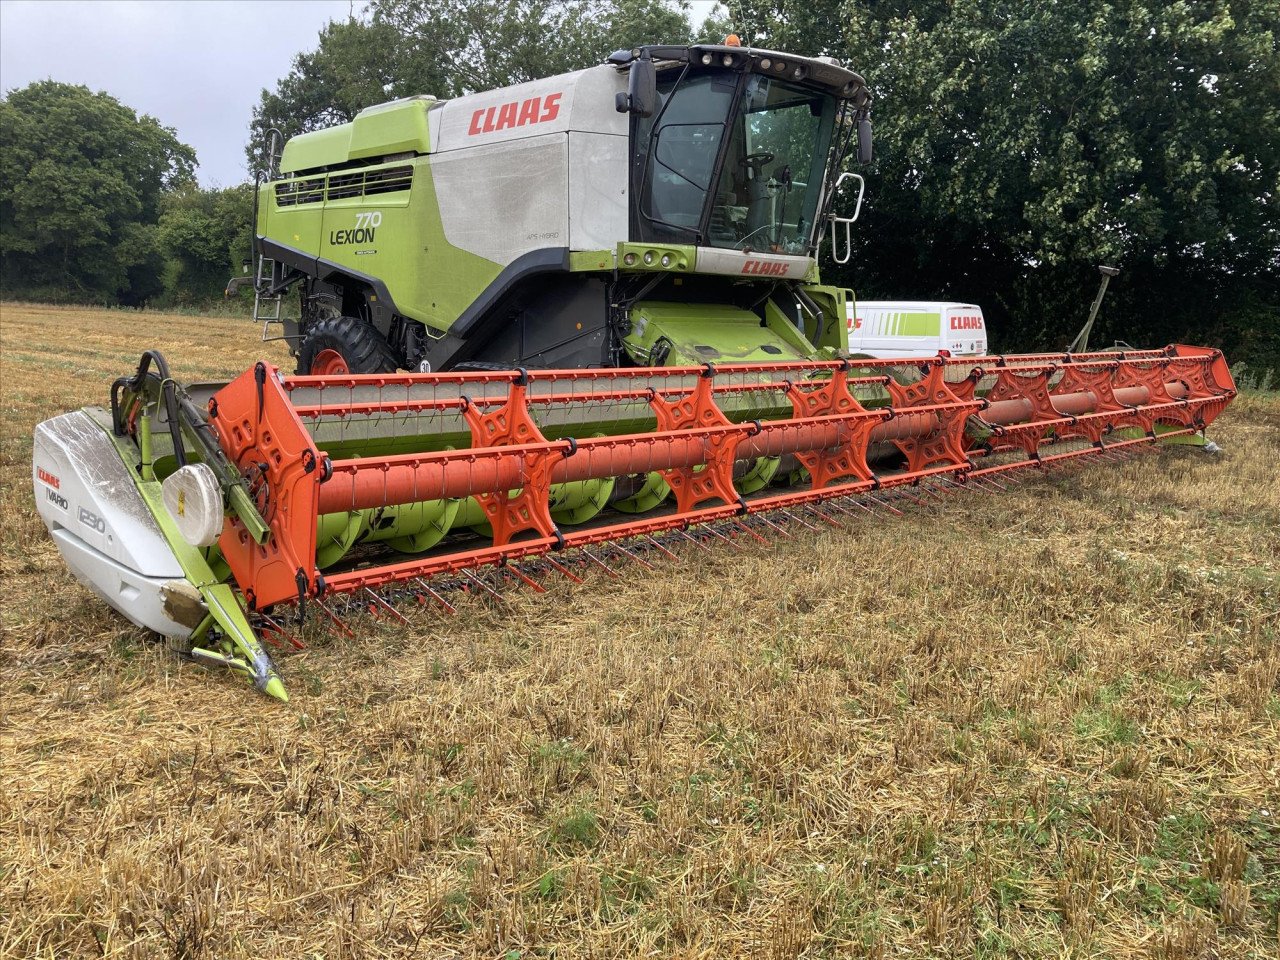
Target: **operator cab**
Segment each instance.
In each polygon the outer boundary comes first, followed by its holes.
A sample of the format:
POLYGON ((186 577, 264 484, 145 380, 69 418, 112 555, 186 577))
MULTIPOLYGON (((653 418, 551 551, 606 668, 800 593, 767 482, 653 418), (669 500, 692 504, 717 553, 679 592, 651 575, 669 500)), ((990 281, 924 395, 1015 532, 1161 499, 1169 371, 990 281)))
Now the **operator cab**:
MULTIPOLYGON (((633 240, 802 256, 813 253, 831 176, 848 147, 854 117, 865 123, 870 99, 862 78, 827 59, 817 60, 740 47, 643 48, 616 54, 610 60, 620 65, 652 57, 657 63, 656 94, 646 116, 631 103, 633 152, 631 233, 633 240)), ((620 110, 629 102, 620 97, 620 110)))

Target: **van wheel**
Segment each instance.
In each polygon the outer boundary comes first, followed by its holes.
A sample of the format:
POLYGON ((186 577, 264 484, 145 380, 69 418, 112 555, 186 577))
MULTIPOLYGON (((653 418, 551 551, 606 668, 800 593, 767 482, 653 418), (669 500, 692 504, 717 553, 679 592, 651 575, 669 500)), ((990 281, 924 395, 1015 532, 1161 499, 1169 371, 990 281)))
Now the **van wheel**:
POLYGON ((372 325, 360 319, 343 316, 329 316, 309 325, 302 341, 298 356, 297 374, 304 375, 340 376, 350 374, 390 373, 398 370, 398 361, 389 344, 372 325))

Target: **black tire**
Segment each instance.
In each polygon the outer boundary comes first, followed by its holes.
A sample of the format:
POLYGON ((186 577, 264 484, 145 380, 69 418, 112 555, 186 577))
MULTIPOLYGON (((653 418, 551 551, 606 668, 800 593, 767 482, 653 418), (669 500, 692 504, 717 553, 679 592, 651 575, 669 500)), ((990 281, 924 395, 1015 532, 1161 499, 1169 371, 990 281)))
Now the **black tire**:
POLYGON ((391 373, 399 368, 398 358, 383 336, 371 324, 356 318, 339 316, 321 319, 309 325, 302 340, 298 355, 297 373, 303 375, 311 373, 317 358, 327 352, 336 352, 345 360, 348 372, 354 374, 391 373))

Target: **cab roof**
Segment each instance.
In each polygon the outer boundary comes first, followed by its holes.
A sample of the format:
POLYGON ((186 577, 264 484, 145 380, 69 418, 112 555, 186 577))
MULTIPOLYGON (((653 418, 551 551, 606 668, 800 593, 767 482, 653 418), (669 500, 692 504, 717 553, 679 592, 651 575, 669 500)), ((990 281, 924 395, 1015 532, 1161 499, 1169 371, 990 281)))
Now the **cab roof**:
POLYGON ((646 54, 652 59, 659 70, 685 64, 753 72, 783 78, 821 89, 841 99, 852 100, 859 109, 867 107, 871 101, 870 92, 863 77, 829 57, 810 58, 773 50, 736 45, 695 44, 690 46, 652 45, 617 51, 607 61, 622 69, 646 54))

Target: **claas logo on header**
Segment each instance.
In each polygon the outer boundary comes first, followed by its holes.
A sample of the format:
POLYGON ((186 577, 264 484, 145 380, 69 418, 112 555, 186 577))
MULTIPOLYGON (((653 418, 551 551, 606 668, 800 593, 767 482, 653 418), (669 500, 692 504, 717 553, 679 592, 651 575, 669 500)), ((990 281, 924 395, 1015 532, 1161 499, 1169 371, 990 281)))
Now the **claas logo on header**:
POLYGON ((470 136, 551 121, 557 119, 562 93, 556 92, 543 97, 539 96, 478 109, 473 114, 468 132, 470 136))
POLYGON ((950 329, 955 330, 984 329, 983 318, 980 316, 952 316, 950 319, 950 329))

